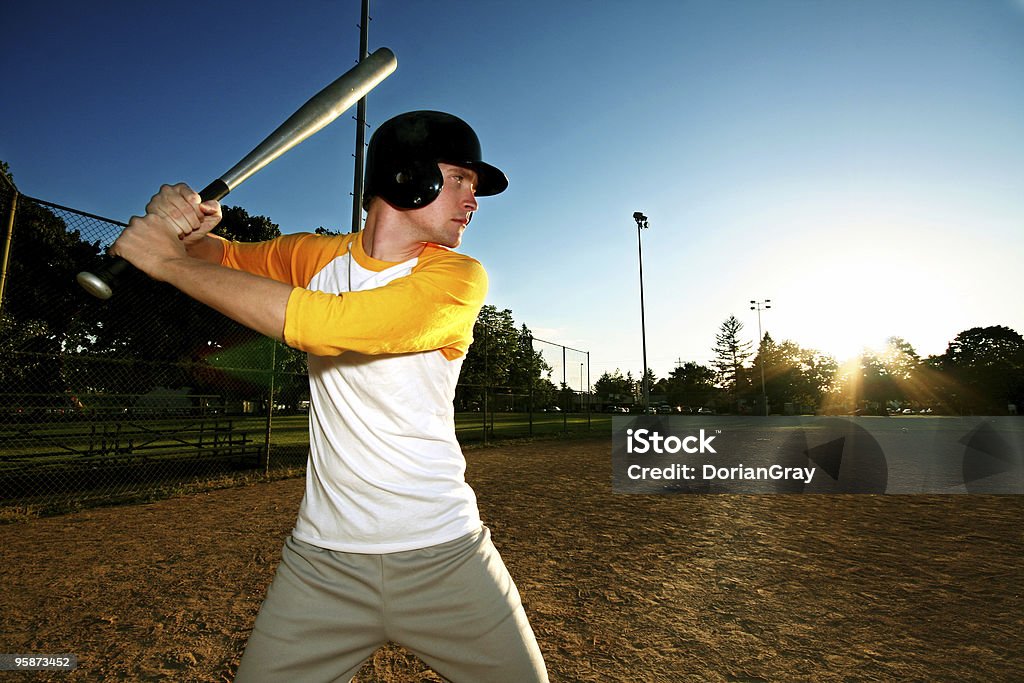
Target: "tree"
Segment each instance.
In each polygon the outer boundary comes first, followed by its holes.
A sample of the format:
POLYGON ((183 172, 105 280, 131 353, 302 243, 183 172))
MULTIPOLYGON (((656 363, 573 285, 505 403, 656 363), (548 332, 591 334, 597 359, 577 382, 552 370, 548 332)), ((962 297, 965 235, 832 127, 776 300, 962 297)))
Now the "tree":
POLYGON ((636 392, 636 382, 632 379, 631 375, 623 376, 621 370, 617 369, 612 373, 604 372, 594 384, 594 391, 597 398, 601 403, 614 405, 632 403, 636 392))
POLYGON ((669 404, 694 408, 702 407, 711 403, 718 391, 715 386, 716 374, 714 369, 689 361, 675 367, 665 381, 665 390, 669 404))
POLYGON ((897 400, 898 390, 893 378, 889 375, 880 354, 866 348, 858 358, 854 370, 845 378, 846 382, 844 393, 849 402, 860 411, 876 415, 885 415, 887 403, 897 400))
POLYGON ((532 334, 525 324, 517 328, 510 309, 498 310, 493 304, 481 307, 474 330, 474 341, 463 363, 456 400, 461 409, 467 409, 477 404, 482 405, 483 391, 490 390, 505 394, 527 394, 533 401, 527 408, 544 407, 556 399, 557 388, 550 380, 551 367, 533 347, 532 334))
POLYGON ((484 305, 478 315, 473 334, 474 340, 464 361, 460 377, 460 383, 483 387, 509 387, 510 371, 522 342, 510 309, 498 310, 494 305, 484 305))
POLYGON ((1011 404, 1018 412, 1024 400, 1024 336, 1006 326, 973 327, 960 333, 949 344, 945 353, 940 357, 938 365, 949 377, 952 382, 952 391, 959 390, 959 396, 950 399, 966 410, 991 414, 1003 414, 1011 404))
POLYGON ((839 364, 834 357, 812 349, 798 348, 798 357, 800 371, 796 385, 793 389, 793 400, 800 405, 811 406, 819 408, 823 406, 827 397, 834 393, 838 383, 839 364))
POLYGON ((84 297, 68 297, 68 290, 84 263, 96 258, 99 253, 99 244, 85 242, 78 230, 68 230, 65 221, 48 208, 23 198, 18 205, 12 238, 12 253, 8 268, 3 311, 14 319, 23 321, 38 320, 44 322, 48 335, 60 347, 73 340, 64 338, 77 332, 81 337, 82 327, 72 327, 81 312, 80 305, 92 302, 84 297), (55 283, 71 283, 66 288, 55 283))
POLYGON ((841 397, 847 405, 869 413, 886 414, 888 410, 904 407, 922 408, 946 404, 938 388, 946 383, 937 365, 923 361, 910 343, 903 338, 894 336, 888 339, 885 347, 880 350, 864 350, 858 358, 855 368, 842 379, 841 397))
POLYGON ((744 364, 751 354, 751 341, 744 342, 739 339, 744 325, 734 315, 730 315, 722 324, 713 349, 716 355, 713 365, 716 371, 716 381, 729 397, 731 404, 735 405, 739 396, 746 388, 749 381, 744 372, 744 364))
POLYGON ((928 377, 926 366, 912 345, 903 338, 894 336, 888 339, 885 349, 876 356, 886 378, 888 395, 883 398, 890 407, 898 408, 907 404, 919 408, 939 402, 931 384, 935 381, 928 377))
MULTIPOLYGON (((0 323, 0 347, 4 352, 0 358, 0 392, 62 393, 76 382, 77 366, 63 362, 64 354, 89 346, 100 304, 74 286, 74 276, 84 265, 98 261, 99 245, 85 241, 78 230, 69 230, 64 220, 51 210, 23 197, 18 204, 12 236, 12 250, 9 262, 0 323)), ((0 170, 10 180, 9 167, 4 163, 0 170)))
POLYGON ((550 405, 554 399, 555 386, 551 381, 552 368, 545 360, 542 353, 534 350, 532 333, 524 323, 521 327, 517 343, 513 348, 513 358, 509 370, 509 386, 517 392, 527 388, 530 399, 526 409, 532 410, 550 405))
POLYGON ((280 227, 265 216, 250 216, 242 207, 224 206, 222 210, 222 220, 214 232, 227 239, 242 242, 257 242, 271 240, 281 235, 280 227))
POLYGON ((814 350, 803 348, 789 339, 778 344, 766 333, 753 364, 754 372, 759 372, 763 363, 765 386, 769 406, 779 410, 790 404, 798 411, 803 407, 820 407, 826 394, 831 391, 836 380, 838 365, 833 358, 814 350))
POLYGON ((921 364, 921 359, 911 344, 902 338, 894 336, 888 338, 886 347, 880 356, 880 360, 885 368, 887 374, 897 380, 904 381, 911 381, 921 364))

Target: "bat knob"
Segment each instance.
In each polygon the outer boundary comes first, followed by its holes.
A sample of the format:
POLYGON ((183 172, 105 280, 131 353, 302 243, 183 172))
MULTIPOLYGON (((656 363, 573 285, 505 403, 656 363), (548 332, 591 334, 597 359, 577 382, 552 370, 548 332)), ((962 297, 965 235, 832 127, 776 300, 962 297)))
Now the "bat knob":
POLYGON ((118 257, 110 259, 99 269, 95 273, 84 271, 77 274, 76 280, 80 286, 90 294, 102 300, 108 300, 114 292, 112 286, 124 272, 130 269, 130 263, 118 257))
POLYGON ((90 294, 100 299, 105 300, 110 298, 113 293, 112 289, 109 284, 96 275, 90 272, 82 271, 75 276, 78 284, 90 294))

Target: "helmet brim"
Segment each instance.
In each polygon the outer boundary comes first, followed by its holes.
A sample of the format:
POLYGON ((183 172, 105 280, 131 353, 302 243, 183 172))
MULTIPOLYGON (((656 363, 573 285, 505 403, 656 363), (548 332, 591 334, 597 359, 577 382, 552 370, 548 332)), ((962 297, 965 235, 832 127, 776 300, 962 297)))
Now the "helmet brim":
POLYGON ((464 161, 443 159, 442 162, 470 169, 477 173, 478 179, 475 196, 491 196, 499 194, 507 189, 509 182, 504 173, 494 166, 482 161, 464 161))

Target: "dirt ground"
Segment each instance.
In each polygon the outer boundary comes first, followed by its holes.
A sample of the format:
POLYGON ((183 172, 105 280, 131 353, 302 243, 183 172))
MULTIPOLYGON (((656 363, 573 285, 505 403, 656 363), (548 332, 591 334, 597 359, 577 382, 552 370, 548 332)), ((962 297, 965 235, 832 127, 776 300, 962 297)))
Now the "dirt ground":
MULTIPOLYGON (((708 495, 629 496, 611 494, 610 443, 605 439, 582 441, 542 441, 467 450, 468 478, 478 493, 482 514, 519 587, 553 681, 1024 681, 1024 496, 766 496, 708 495)), ((230 681, 302 496, 302 480, 292 479, 196 494, 144 505, 105 508, 0 526, 0 653, 76 653, 78 670, 52 674, 0 673, 0 680, 230 681)), ((442 680, 398 646, 387 646, 366 664, 357 681, 394 683, 442 680)))

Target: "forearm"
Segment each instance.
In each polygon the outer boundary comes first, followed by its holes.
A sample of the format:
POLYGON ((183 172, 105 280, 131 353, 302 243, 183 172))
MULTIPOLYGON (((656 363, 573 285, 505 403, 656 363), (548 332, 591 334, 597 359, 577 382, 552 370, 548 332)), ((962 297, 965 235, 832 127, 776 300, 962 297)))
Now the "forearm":
POLYGON ((218 311, 250 329, 279 340, 283 339, 285 312, 292 289, 290 285, 220 265, 224 248, 219 239, 208 236, 209 231, 220 221, 221 213, 218 202, 200 202, 200 196, 183 184, 172 186, 165 184, 147 205, 146 216, 134 216, 110 249, 111 254, 121 256, 151 277, 170 284, 192 298, 218 311))
POLYGON ((293 289, 291 285, 225 267, 199 257, 186 257, 165 261, 158 277, 192 298, 214 309, 241 324, 260 333, 278 340, 283 340, 285 316, 288 300, 293 289))

